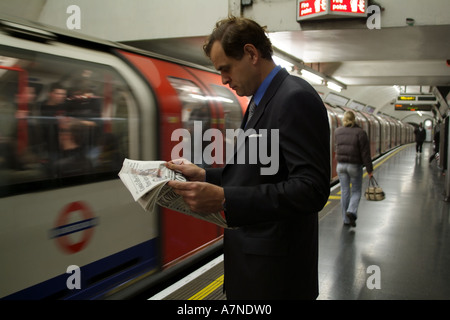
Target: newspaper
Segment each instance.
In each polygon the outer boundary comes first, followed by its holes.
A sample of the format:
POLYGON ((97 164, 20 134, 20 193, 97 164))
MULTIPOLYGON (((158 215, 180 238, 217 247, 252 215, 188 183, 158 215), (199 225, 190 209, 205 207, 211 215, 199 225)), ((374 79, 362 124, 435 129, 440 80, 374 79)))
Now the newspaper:
POLYGON ((118 175, 126 187, 131 193, 134 200, 140 204, 145 211, 153 211, 156 204, 157 205, 189 215, 199 219, 205 220, 224 228, 228 228, 227 224, 220 212, 205 214, 201 214, 191 211, 181 196, 175 193, 172 188, 167 185, 167 182, 171 180, 186 181, 186 178, 180 173, 170 169, 165 166, 166 161, 142 161, 125 159, 121 170, 118 175))

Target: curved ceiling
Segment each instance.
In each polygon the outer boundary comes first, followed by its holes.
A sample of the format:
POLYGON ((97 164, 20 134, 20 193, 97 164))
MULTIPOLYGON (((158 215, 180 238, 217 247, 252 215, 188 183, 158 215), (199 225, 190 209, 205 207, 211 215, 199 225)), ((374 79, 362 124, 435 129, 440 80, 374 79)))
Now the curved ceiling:
MULTIPOLYGON (((303 30, 274 32, 268 34, 277 51, 277 55, 292 57, 314 69, 345 84, 348 88, 339 94, 376 108, 376 112, 381 112, 402 119, 408 115, 403 111, 395 111, 393 103, 399 92, 392 86, 398 86, 407 91, 433 93, 433 87, 450 87, 450 67, 447 62, 450 57, 450 43, 447 39, 450 32, 450 25, 402 27, 383 28, 378 30, 365 28, 333 29, 314 22, 310 24, 302 24, 303 30)), ((167 54, 206 66, 212 67, 210 62, 204 55, 201 49, 205 39, 204 37, 133 41, 129 44, 149 50, 167 54)), ((315 86, 326 94, 328 90, 319 86, 315 86)))

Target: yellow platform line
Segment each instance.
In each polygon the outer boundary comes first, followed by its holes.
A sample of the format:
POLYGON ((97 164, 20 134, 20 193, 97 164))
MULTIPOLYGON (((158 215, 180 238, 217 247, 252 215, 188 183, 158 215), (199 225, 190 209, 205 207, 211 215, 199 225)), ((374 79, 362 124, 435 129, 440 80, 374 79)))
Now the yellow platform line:
POLYGON ((333 200, 336 200, 341 199, 341 196, 330 195, 328 199, 331 200, 329 199, 333 200))
MULTIPOLYGON (((382 164, 395 155, 399 152, 406 148, 409 145, 402 145, 404 146, 400 147, 388 156, 375 165, 374 166, 374 171, 377 168, 382 164)), ((367 172, 365 172, 363 176, 364 177, 368 176, 367 175, 367 172)))
POLYGON ((194 295, 187 299, 190 300, 202 300, 222 285, 224 280, 224 275, 222 275, 216 279, 203 289, 194 295))

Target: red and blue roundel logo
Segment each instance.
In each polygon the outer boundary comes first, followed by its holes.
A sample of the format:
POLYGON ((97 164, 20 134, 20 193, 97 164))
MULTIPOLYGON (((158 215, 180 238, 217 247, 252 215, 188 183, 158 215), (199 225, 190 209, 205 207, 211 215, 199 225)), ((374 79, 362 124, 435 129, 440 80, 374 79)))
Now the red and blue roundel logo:
POLYGON ((91 239, 94 232, 94 228, 98 223, 98 218, 95 217, 89 207, 83 201, 77 201, 69 204, 63 208, 58 217, 55 228, 50 230, 50 238, 55 239, 59 247, 65 252, 69 254, 73 254, 78 252, 85 248, 91 239), (81 214, 82 220, 75 222, 69 223, 69 219, 72 213, 81 214), (78 232, 82 232, 81 239, 75 242, 71 239, 70 235, 78 232))

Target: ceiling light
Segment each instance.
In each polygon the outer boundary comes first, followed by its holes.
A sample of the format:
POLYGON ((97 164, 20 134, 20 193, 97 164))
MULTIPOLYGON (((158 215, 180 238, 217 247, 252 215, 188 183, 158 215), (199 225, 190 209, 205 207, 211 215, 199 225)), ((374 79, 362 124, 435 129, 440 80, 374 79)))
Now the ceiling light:
POLYGON ((327 83, 327 87, 338 92, 341 92, 342 88, 341 86, 333 82, 328 81, 327 83))
POLYGON ((323 83, 323 79, 322 77, 304 69, 302 69, 301 72, 301 76, 306 79, 312 82, 317 84, 321 84, 323 83))
POLYGON ((293 64, 275 55, 272 56, 272 57, 275 63, 280 66, 288 70, 288 71, 293 70, 291 69, 295 66, 293 64))

